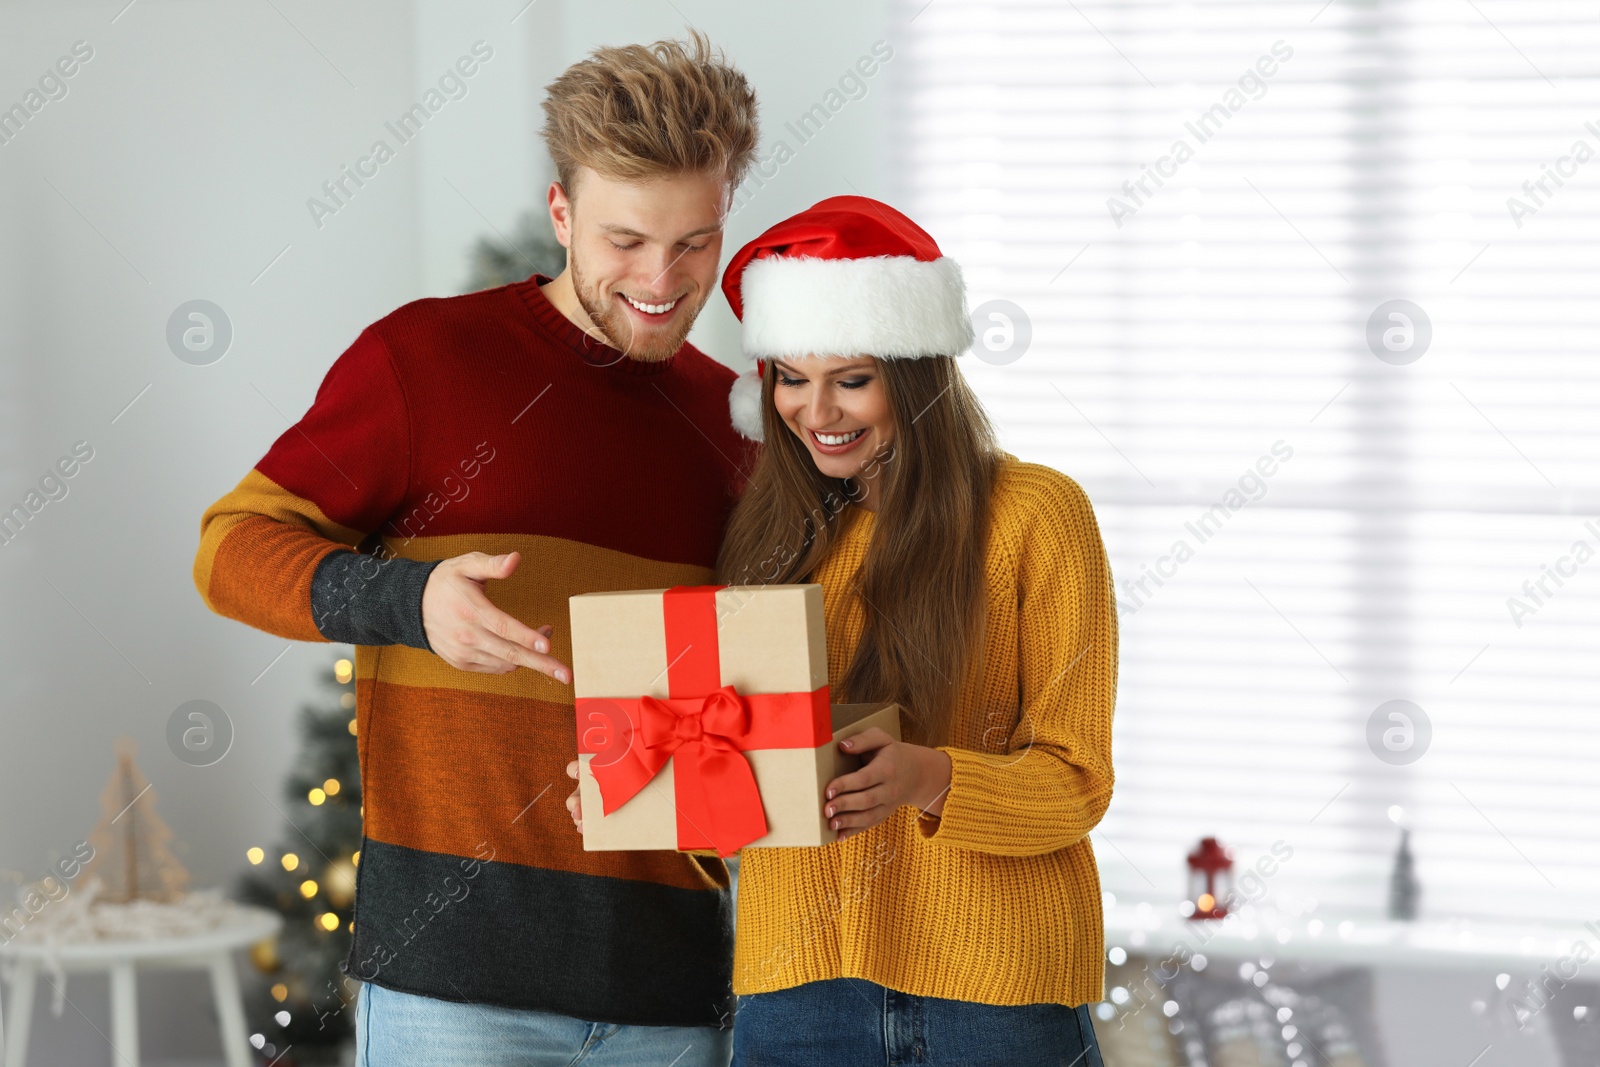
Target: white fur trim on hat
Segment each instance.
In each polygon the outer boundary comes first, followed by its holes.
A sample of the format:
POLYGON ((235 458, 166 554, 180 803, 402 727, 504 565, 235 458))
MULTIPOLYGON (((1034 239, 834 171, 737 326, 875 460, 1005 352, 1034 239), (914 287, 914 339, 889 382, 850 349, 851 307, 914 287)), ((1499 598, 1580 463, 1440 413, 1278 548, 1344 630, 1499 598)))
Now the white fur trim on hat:
POLYGON ((770 257, 751 261, 740 276, 744 353, 760 358, 824 355, 893 358, 962 354, 974 340, 960 267, 948 257, 922 262, 910 256, 879 256, 866 258, 828 260, 809 257, 770 257))
POLYGON ((764 435, 761 406, 762 388, 762 378, 754 372, 747 372, 738 376, 730 388, 729 401, 730 418, 734 428, 744 436, 752 440, 761 441, 764 435))

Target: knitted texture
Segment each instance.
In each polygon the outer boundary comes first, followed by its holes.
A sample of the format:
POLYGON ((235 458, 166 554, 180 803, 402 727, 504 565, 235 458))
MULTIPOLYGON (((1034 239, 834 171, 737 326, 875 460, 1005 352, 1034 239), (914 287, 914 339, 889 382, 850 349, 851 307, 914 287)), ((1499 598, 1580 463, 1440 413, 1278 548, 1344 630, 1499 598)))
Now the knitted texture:
POLYGON ((420 609, 429 577, 440 561, 423 561, 392 557, 382 559, 363 553, 333 551, 324 556, 314 569, 310 592, 314 622, 321 635, 330 641, 362 645, 400 644, 431 651, 420 609))
MULTIPOLYGON (((986 562, 987 610, 982 672, 966 689, 952 723, 952 782, 938 821, 903 805, 882 825, 821 848, 746 848, 741 854, 733 989, 742 996, 840 976, 866 979, 905 993, 1005 1005, 1046 1002, 1074 1005, 1103 998, 1103 925, 1098 874, 1088 834, 1103 816, 1112 795, 1111 725, 1116 691, 1118 637, 1111 575, 1090 501, 1075 481, 1052 469, 1007 458, 994 489, 986 562)), ((851 587, 872 536, 874 514, 850 506, 837 545, 814 575, 825 591, 830 678, 841 678, 859 638, 865 607, 851 587)))
POLYGON ((408 304, 365 329, 328 372, 309 410, 205 516, 193 575, 205 603, 216 612, 287 639, 355 641, 356 712, 365 815, 350 975, 394 989, 441 998, 551 1011, 594 1021, 659 1025, 722 1025, 730 1009, 731 903, 722 861, 672 852, 586 852, 562 801, 573 787, 564 766, 578 754, 572 688, 529 668, 499 675, 458 670, 427 650, 419 615, 426 563, 470 552, 522 553, 512 577, 486 583, 489 600, 527 625, 553 624, 552 655, 570 664, 569 595, 707 582, 750 454, 727 420, 726 394, 735 374, 686 344, 669 360, 644 364, 592 340, 548 302, 537 277, 498 289, 408 304))

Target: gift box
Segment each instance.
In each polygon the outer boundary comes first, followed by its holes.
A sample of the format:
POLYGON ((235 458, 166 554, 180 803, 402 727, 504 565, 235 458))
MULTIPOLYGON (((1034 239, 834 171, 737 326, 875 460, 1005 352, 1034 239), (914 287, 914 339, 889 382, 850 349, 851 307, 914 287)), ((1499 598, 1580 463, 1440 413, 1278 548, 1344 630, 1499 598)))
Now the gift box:
POLYGON ((838 751, 837 741, 877 725, 899 740, 899 708, 892 704, 829 704, 821 586, 803 585, 676 587, 672 589, 584 594, 569 598, 585 850, 713 849, 725 857, 745 846, 798 846, 830 844, 839 837, 822 813, 826 783, 860 766, 860 758, 838 751))

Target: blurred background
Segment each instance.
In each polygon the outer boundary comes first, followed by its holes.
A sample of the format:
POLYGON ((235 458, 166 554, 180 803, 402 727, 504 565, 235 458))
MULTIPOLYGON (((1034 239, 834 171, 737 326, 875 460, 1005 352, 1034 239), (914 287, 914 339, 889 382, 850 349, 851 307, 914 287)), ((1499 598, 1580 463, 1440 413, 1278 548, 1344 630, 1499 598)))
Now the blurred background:
MULTIPOLYGON (((186 868, 191 885, 278 903, 300 935, 239 954, 254 1056, 285 1063, 285 1021, 342 929, 358 787, 349 762, 347 647, 292 644, 208 613, 190 579, 200 516, 308 406, 325 371, 364 326, 402 304, 551 271, 540 104, 544 84, 594 47, 706 31, 748 75, 760 96, 763 143, 728 226, 728 252, 784 216, 840 192, 880 197, 908 212, 965 266, 980 344, 962 363, 1015 455, 1066 471, 1094 500, 1117 584, 1122 633, 1115 802, 1093 837, 1106 893, 1109 998, 1095 1009, 1108 1064, 1375 1064, 1497 1067, 1600 1063, 1600 655, 1600 22, 1593 4, 1548 0, 835 0, 760 10, 719 0, 444 0, 46 3, 0 2, 0 574, 0 900, 59 878, 136 782, 157 862, 186 868), (385 126, 426 96, 465 54, 482 60, 403 142, 385 126), (325 870, 287 864, 296 824, 346 847, 325 870), (382 138, 395 154, 351 193, 326 191, 382 138), (1203 893, 1230 905, 1225 921, 1192 918, 1203 893), (178 739, 193 722, 209 732, 204 759, 178 739), (120 737, 136 743, 136 766, 117 762, 120 737)), ((203 971, 140 974, 137 1005, 147 1063, 222 1063, 212 989, 203 971)), ((107 977, 77 973, 31 1004, 30 1063, 98 1063, 111 1057, 107 977)), ((742 371, 736 321, 715 299, 691 338, 742 371)), ((73 906, 66 899, 0 913, 0 966, 13 928, 73 906)), ((11 1033, 15 988, 0 984, 11 1033)))

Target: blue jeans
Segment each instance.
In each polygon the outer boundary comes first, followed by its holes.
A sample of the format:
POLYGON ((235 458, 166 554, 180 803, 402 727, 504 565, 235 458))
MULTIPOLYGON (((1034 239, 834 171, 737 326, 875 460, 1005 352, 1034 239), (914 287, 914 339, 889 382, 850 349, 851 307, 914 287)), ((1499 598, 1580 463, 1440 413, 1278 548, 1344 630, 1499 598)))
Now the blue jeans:
POLYGON ((843 978, 813 982, 779 991, 739 997, 735 1017, 733 1067, 984 1067, 1103 1067, 1087 1007, 1049 1004, 1002 1006, 904 994, 861 979, 843 978))
POLYGON ((707 1027, 644 1026, 589 1022, 555 1013, 453 1002, 391 990, 368 983, 358 992, 356 1022, 357 1067, 643 1067, 727 1067, 732 1033, 707 1027))

